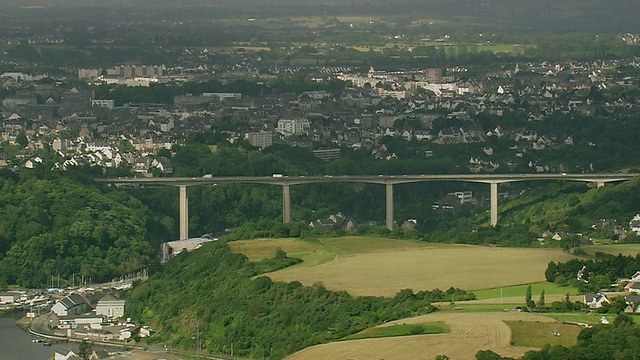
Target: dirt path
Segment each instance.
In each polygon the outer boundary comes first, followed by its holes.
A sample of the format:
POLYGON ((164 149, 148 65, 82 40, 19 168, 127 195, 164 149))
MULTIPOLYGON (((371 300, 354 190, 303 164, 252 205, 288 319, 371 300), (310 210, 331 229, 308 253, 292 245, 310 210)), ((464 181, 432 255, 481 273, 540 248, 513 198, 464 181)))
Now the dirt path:
POLYGON ((439 312, 433 314, 402 320, 383 325, 387 326, 397 323, 418 323, 438 321, 444 321, 451 329, 451 333, 432 335, 422 335, 377 339, 368 339, 330 343, 307 348, 287 358, 289 360, 340 359, 357 360, 363 359, 390 360, 417 359, 432 360, 436 355, 443 354, 452 359, 471 360, 479 350, 491 350, 508 357, 520 357, 527 351, 536 349, 522 347, 510 346, 511 330, 503 321, 507 320, 516 321, 520 320, 525 321, 555 322, 552 319, 527 313, 469 313, 439 312))

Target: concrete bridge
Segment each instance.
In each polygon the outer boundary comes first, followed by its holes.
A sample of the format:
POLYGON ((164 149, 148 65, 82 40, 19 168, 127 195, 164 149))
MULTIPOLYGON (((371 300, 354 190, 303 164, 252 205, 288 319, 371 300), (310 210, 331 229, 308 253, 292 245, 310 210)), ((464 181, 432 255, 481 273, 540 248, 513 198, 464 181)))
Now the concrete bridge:
POLYGON ((265 184, 283 186, 283 223, 291 223, 291 208, 290 187, 294 185, 314 183, 349 182, 377 184, 386 185, 386 227, 392 231, 394 218, 393 193, 393 186, 399 184, 412 183, 428 181, 454 181, 490 184, 490 196, 491 226, 496 226, 498 222, 498 184, 510 182, 552 180, 591 182, 602 188, 607 182, 616 182, 625 181, 640 175, 636 174, 615 173, 609 174, 563 174, 462 174, 440 175, 373 175, 317 176, 287 176, 275 175, 271 176, 193 177, 153 178, 102 178, 95 181, 117 184, 148 185, 166 185, 179 187, 180 219, 180 240, 188 239, 188 197, 187 188, 191 186, 210 185, 222 183, 242 183, 265 184))

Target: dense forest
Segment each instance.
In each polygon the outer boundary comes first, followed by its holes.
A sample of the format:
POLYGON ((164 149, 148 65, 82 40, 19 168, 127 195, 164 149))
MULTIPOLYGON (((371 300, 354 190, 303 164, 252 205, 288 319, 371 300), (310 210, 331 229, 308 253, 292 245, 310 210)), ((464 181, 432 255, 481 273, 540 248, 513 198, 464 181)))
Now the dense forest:
POLYGON ((10 284, 40 288, 57 285, 70 285, 74 280, 77 286, 84 277, 87 284, 108 281, 115 277, 158 265, 158 252, 164 227, 159 218, 154 215, 139 201, 122 192, 98 189, 91 181, 83 182, 69 174, 62 176, 51 174, 46 178, 36 176, 32 173, 15 174, 7 170, 1 170, 0 179, 0 288, 10 284))
POLYGON ((339 339, 364 329, 387 321, 436 311, 430 302, 466 299, 473 299, 475 295, 456 289, 413 292, 409 289, 402 290, 394 298, 370 297, 352 297, 346 292, 327 291, 321 283, 306 288, 296 281, 290 283, 274 282, 268 277, 261 276, 251 279, 261 272, 273 268, 273 262, 286 261, 286 253, 270 260, 270 266, 251 263, 244 255, 232 253, 223 241, 205 245, 201 250, 190 253, 183 252, 167 264, 155 275, 128 293, 126 312, 134 321, 149 324, 160 331, 149 341, 185 349, 196 349, 196 327, 202 337, 202 349, 211 354, 230 354, 233 347, 235 356, 258 358, 262 356, 276 359, 311 345, 339 339))

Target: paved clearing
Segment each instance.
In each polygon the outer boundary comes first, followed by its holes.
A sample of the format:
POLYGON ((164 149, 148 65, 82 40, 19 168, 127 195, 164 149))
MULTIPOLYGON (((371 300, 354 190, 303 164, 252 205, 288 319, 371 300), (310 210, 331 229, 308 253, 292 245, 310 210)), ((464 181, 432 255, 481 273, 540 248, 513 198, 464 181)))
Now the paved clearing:
POLYGON ((452 332, 444 334, 407 336, 388 338, 356 340, 324 344, 311 347, 294 354, 286 359, 290 360, 347 359, 352 360, 377 359, 392 360, 417 359, 431 360, 440 354, 448 355, 450 359, 460 359, 464 360, 473 359, 479 350, 492 350, 503 356, 514 357, 520 357, 527 351, 536 349, 524 347, 511 346, 511 329, 502 321, 527 321, 554 322, 554 320, 542 316, 526 313, 471 313, 440 312, 432 314, 393 322, 383 325, 387 326, 397 323, 418 323, 438 321, 444 321, 450 328, 452 332))

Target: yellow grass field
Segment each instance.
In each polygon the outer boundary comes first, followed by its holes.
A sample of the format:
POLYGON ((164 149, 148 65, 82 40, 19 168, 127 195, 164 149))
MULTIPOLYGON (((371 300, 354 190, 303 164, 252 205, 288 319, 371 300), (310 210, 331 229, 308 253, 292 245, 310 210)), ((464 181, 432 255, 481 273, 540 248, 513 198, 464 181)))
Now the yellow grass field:
POLYGON ((393 296, 402 289, 409 288, 415 290, 447 289, 452 286, 468 290, 482 289, 544 281, 544 272, 549 261, 564 262, 573 257, 557 249, 502 248, 481 246, 438 244, 390 239, 358 237, 320 239, 317 243, 291 239, 238 241, 229 244, 232 250, 243 253, 253 260, 273 255, 279 246, 291 256, 303 258, 304 263, 266 275, 274 280, 291 281, 297 280, 306 285, 322 282, 328 290, 344 290, 353 295, 393 296))
POLYGON ((499 313, 460 313, 451 311, 447 312, 444 311, 389 323, 382 326, 390 326, 397 323, 419 323, 441 321, 448 325, 451 331, 443 334, 421 335, 385 338, 356 340, 324 344, 310 347, 288 357, 287 360, 298 360, 349 359, 353 360, 368 359, 383 359, 387 360, 416 359, 429 360, 433 359, 438 355, 446 355, 451 359, 473 359, 479 350, 491 350, 503 356, 514 357, 520 357, 527 351, 537 349, 532 347, 512 346, 512 330, 504 321, 515 322, 519 321, 547 323, 556 323, 553 319, 528 313, 503 312, 499 313))

